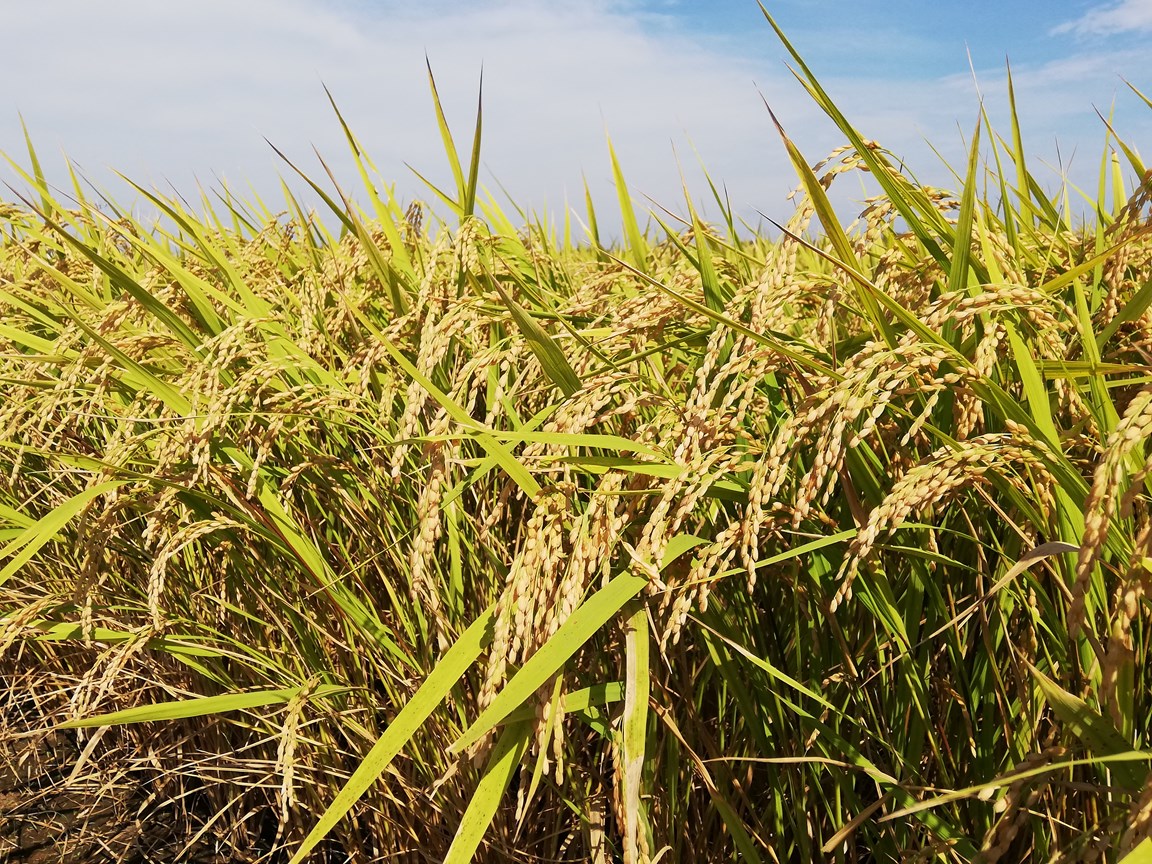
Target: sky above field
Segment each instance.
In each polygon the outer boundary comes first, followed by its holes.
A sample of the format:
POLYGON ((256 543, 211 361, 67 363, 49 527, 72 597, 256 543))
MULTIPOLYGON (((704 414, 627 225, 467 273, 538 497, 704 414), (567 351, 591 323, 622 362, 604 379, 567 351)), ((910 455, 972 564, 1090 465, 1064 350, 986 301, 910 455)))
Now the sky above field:
MULTIPOLYGON (((177 4, 136 1, 47 0, 7 7, 0 40, 9 72, 0 99, 0 150, 27 166, 18 114, 23 115, 51 180, 67 183, 62 151, 119 201, 132 201, 113 168, 146 186, 173 187, 187 195, 225 180, 242 196, 252 187, 273 210, 282 208, 277 175, 291 173, 266 142, 266 138, 317 179, 325 176, 311 149, 315 145, 343 184, 353 190, 359 182, 322 86, 326 85, 382 174, 404 200, 433 197, 407 165, 437 184, 450 185, 424 68, 428 58, 459 147, 469 146, 480 70, 484 76, 483 185, 532 212, 560 214, 566 201, 582 210, 584 177, 601 208, 615 207, 606 136, 610 135, 634 194, 682 212, 681 169, 697 202, 710 195, 697 167, 702 162, 745 219, 787 219, 794 177, 762 97, 812 163, 843 141, 787 70, 785 52, 754 1, 438 0, 416 4, 389 0, 207 0, 177 4)), ((766 6, 859 131, 906 159, 919 178, 942 186, 953 182, 933 148, 958 168, 977 117, 980 91, 998 132, 1008 135, 1005 60, 1011 61, 1027 148, 1041 177, 1055 187, 1062 166, 1076 182, 1094 187, 1104 141, 1103 115, 1115 105, 1115 129, 1139 150, 1152 132, 1152 112, 1123 82, 1152 95, 1146 41, 1152 29, 1152 0, 969 0, 959 3, 890 0, 886 3, 774 0, 766 6)), ((840 191, 841 202, 864 195, 858 183, 840 191)), ((11 169, 2 178, 19 186, 11 169)))

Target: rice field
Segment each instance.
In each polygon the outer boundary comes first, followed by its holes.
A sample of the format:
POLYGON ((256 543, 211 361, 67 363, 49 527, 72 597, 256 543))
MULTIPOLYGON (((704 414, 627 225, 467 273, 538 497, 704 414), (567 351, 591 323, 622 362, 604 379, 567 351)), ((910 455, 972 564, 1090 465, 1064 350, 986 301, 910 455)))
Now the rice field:
POLYGON ((637 212, 614 154, 621 242, 605 242, 593 203, 561 224, 525 223, 478 189, 480 115, 463 154, 431 89, 455 186, 400 202, 344 125, 364 183, 354 191, 286 164, 327 203, 313 214, 286 188, 283 210, 225 195, 195 205, 137 187, 164 220, 145 224, 114 201, 49 187, 31 144, 23 174, 30 192, 0 205, 0 861, 427 862, 1152 862, 1152 670, 1148 664, 1152 565, 1152 254, 1149 170, 1108 127, 1091 222, 1073 221, 1073 189, 1050 195, 1028 164, 1016 115, 1005 137, 982 121, 951 192, 915 184, 881 143, 863 139, 793 50, 797 76, 843 134, 845 146, 815 165, 780 131, 799 180, 793 216, 775 231, 750 238, 715 186, 715 225, 686 198, 677 215, 637 212), (879 192, 847 226, 836 217, 827 189, 864 171, 879 192))

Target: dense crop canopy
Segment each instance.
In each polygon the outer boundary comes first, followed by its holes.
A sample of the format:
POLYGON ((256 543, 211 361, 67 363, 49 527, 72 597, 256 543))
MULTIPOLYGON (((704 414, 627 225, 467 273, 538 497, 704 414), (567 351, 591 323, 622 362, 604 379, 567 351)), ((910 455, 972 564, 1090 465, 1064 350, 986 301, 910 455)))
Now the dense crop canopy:
MULTIPOLYGON (((1094 225, 1078 227, 1029 171, 1016 127, 1008 144, 981 122, 958 192, 916 186, 881 146, 860 137, 797 56, 800 79, 849 142, 814 168, 780 129, 801 181, 795 215, 775 236, 742 237, 721 196, 724 230, 706 223, 689 200, 683 222, 641 229, 614 153, 624 245, 601 246, 589 204, 590 244, 543 223, 517 228, 477 186, 480 118, 466 165, 435 102, 457 188, 437 193, 450 218, 390 196, 349 130, 369 208, 319 181, 339 234, 289 196, 284 214, 232 199, 197 216, 183 203, 141 190, 165 218, 151 229, 111 204, 50 190, 33 155, 29 199, 0 207, 0 673, 0 747, 15 761, 28 741, 68 741, 73 788, 121 790, 94 801, 148 826, 122 842, 174 860, 207 860, 214 847, 254 859, 280 848, 297 860, 804 861, 1113 861, 1152 834, 1149 630, 1152 293, 1148 174, 1135 151, 1109 134, 1094 225), (880 190, 850 226, 839 223, 826 190, 840 174, 866 170, 880 190)), ((22 842, 19 829, 0 828, 0 858, 22 842)), ((25 793, 0 794, 15 826, 25 793)), ((60 844, 88 842, 61 829, 60 844)))

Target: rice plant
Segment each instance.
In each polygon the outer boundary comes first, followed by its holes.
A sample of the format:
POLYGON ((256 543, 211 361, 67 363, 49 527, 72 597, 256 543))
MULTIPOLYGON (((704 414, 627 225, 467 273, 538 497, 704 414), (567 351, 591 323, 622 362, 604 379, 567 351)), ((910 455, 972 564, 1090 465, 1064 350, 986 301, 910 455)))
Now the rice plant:
POLYGON ((480 113, 463 160, 428 74, 454 187, 429 190, 436 206, 398 201, 337 111, 364 182, 355 194, 286 163, 330 208, 321 219, 285 188, 284 210, 226 195, 192 204, 136 187, 164 219, 148 225, 75 179, 69 192, 50 187, 30 144, 26 194, 0 206, 0 675, 0 860, 389 861, 1115 862, 1148 860, 1152 827, 1149 648, 1152 284, 1148 173, 1137 152, 1108 129, 1091 225, 1073 223, 1065 189, 1050 197, 1027 163, 1017 119, 1004 139, 982 117, 954 191, 919 186, 882 145, 861 137, 777 28, 802 84, 843 133, 845 146, 814 166, 777 124, 799 179, 794 216, 770 236, 744 237, 723 194, 714 195, 723 224, 706 223, 687 195, 680 217, 653 213, 644 231, 613 152, 623 241, 603 244, 589 197, 586 235, 513 217, 479 187, 480 113), (827 188, 853 172, 867 172, 879 192, 849 226, 838 221, 827 188))

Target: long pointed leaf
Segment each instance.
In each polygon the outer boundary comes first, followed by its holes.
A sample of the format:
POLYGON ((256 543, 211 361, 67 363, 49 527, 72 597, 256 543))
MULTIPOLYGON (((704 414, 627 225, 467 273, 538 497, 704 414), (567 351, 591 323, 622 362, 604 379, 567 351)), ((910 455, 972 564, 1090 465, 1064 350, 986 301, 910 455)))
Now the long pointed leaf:
POLYGON ((407 744, 468 668, 474 663, 491 639, 494 615, 492 606, 478 617, 436 664, 423 683, 389 725, 323 814, 292 857, 290 864, 299 864, 327 835, 386 769, 393 759, 407 744))

